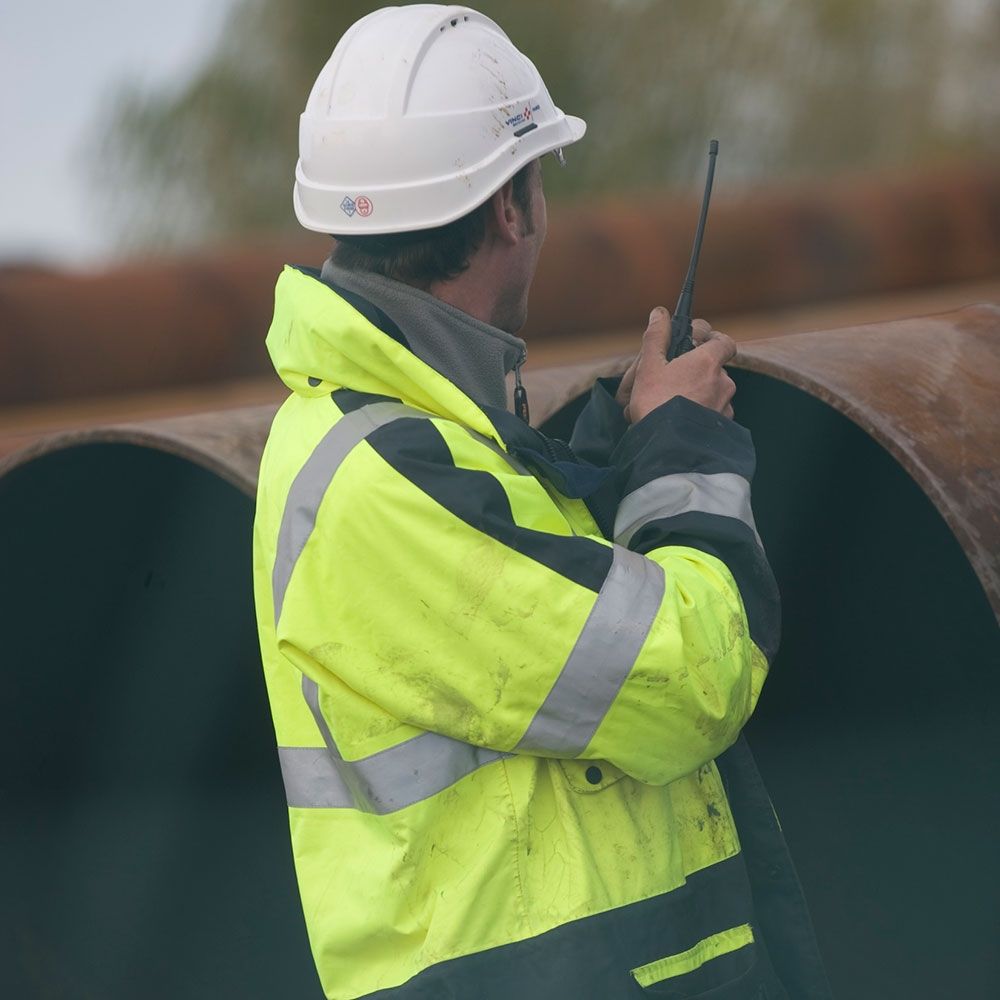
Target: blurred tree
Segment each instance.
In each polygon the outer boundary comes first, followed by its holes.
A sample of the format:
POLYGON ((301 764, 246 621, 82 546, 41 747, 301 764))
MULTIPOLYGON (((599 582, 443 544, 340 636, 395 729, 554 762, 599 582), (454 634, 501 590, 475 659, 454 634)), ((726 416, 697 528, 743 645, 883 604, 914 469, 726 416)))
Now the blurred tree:
MULTIPOLYGON (((952 153, 995 153, 1000 147, 1000 6, 987 0, 675 0, 553 0, 543 4, 517 0, 482 0, 475 6, 496 19, 540 68, 558 105, 589 120, 588 140, 571 151, 571 169, 547 172, 547 190, 555 199, 582 192, 629 194, 671 186, 698 187, 708 138, 717 135, 723 144, 719 170, 729 188, 769 180, 902 164, 952 153)), ((189 243, 211 237, 296 228, 289 198, 299 116, 315 76, 347 25, 379 4, 345 0, 234 0, 219 46, 204 68, 180 91, 150 92, 126 85, 109 116, 98 155, 100 179, 127 246, 189 243)))

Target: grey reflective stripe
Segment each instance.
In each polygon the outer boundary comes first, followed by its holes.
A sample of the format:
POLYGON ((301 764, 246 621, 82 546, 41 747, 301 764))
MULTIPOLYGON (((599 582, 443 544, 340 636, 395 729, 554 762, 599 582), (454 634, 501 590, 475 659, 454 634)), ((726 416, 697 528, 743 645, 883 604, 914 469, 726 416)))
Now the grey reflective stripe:
POLYGON ((615 541, 622 545, 628 545, 633 537, 643 526, 651 521, 693 511, 725 516, 737 519, 748 525, 760 542, 752 512, 749 481, 734 473, 677 473, 652 480, 626 496, 619 505, 614 528, 615 541))
POLYGON ((278 753, 288 806, 300 808, 332 808, 341 807, 349 801, 349 796, 328 749, 324 747, 279 747, 278 753))
POLYGON ((293 570, 313 530, 319 507, 337 470, 350 452, 372 431, 396 419, 407 417, 427 417, 431 415, 396 402, 380 402, 371 404, 342 416, 319 443, 294 479, 287 498, 278 535, 276 556, 272 574, 272 589, 275 623, 279 620, 284 598, 293 570))
MULTIPOLYGON (((278 534, 276 557, 272 573, 272 590, 275 624, 279 619, 285 595, 295 566, 314 528, 319 507, 338 469, 350 452, 373 431, 397 419, 406 418, 431 419, 435 415, 409 407, 399 402, 379 402, 366 405, 341 417, 316 447, 294 479, 287 498, 278 534)), ((493 441, 465 427, 470 434, 500 455, 519 473, 528 474, 526 470, 493 441)))
POLYGON ((345 761, 339 752, 319 705, 319 690, 314 681, 303 678, 303 693, 326 743, 326 747, 279 747, 279 757, 289 806, 301 808, 351 808, 378 814, 391 813, 437 794, 479 768, 512 755, 461 742, 436 733, 425 732, 402 743, 356 761, 345 761))
POLYGON ((559 676, 516 749, 522 752, 544 752, 561 756, 577 756, 585 749, 617 696, 643 646, 660 609, 665 587, 664 571, 658 564, 616 544, 612 565, 589 616, 559 676))

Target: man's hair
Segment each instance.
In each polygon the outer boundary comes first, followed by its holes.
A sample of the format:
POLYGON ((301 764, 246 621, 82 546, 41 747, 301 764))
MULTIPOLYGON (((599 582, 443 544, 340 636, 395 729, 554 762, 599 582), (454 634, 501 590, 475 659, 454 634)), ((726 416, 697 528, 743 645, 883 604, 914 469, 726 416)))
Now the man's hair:
MULTIPOLYGON (((450 223, 430 229, 405 233, 377 235, 337 236, 330 257, 335 264, 349 270, 368 271, 425 289, 434 282, 452 279, 467 269, 471 257, 485 239, 489 200, 464 216, 450 223)), ((513 198, 527 219, 531 217, 532 201, 530 180, 532 163, 527 163, 513 178, 513 198)))

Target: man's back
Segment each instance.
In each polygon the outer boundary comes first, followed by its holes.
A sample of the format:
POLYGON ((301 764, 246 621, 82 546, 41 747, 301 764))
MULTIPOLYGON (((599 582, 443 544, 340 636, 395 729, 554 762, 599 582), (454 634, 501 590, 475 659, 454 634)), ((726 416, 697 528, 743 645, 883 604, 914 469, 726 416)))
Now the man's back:
MULTIPOLYGON (((525 988, 525 964, 546 957, 535 973, 539 994, 576 982, 572 995, 625 996, 637 985, 632 971, 661 962, 648 976, 692 974, 692 949, 730 960, 712 971, 747 973, 755 962, 752 904, 733 822, 713 757, 733 741, 763 681, 764 657, 750 639, 733 580, 721 560, 689 546, 654 547, 652 559, 605 539, 584 501, 565 496, 513 454, 487 414, 386 333, 377 329, 316 278, 290 269, 283 278, 270 342, 277 364, 296 390, 276 419, 263 464, 257 529, 258 603, 265 663, 287 789, 301 890, 313 947, 330 996, 357 996, 407 984, 400 995, 455 996, 508 996, 525 988)), ((699 407, 677 400, 681 420, 704 419, 699 407)), ((641 476, 636 461, 618 471, 641 476)))

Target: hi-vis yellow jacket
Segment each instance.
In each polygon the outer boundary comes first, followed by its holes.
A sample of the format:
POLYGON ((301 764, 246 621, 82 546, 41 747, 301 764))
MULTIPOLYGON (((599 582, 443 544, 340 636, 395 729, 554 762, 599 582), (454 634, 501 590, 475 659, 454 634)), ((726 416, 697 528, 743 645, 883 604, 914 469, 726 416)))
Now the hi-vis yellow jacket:
POLYGON ((747 829, 763 850, 748 866, 715 758, 733 744, 754 707, 777 636, 777 598, 749 511, 753 453, 745 430, 687 400, 675 399, 626 432, 604 478, 510 415, 483 409, 405 348, 405 335, 381 311, 301 270, 286 268, 278 283, 268 349, 291 395, 276 416, 262 462, 255 533, 255 580, 261 647, 289 809, 293 849, 307 929, 327 997, 479 998, 692 996, 784 998, 820 997, 827 994, 798 973, 813 953, 805 915, 764 794, 751 790, 747 829), (777 956, 766 913, 801 924, 777 956), (779 907, 753 900, 768 877, 784 886, 779 907), (596 496, 615 496, 602 528, 596 496))

